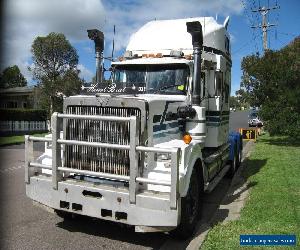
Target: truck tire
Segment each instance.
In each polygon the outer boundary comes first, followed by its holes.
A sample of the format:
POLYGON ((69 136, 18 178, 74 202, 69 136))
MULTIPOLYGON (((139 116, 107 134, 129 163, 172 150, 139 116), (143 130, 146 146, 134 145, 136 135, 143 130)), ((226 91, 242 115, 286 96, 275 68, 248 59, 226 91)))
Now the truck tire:
POLYGON ((201 174, 201 176, 197 174, 197 171, 194 167, 191 177, 189 188, 186 196, 181 199, 181 218, 180 223, 175 230, 170 232, 172 236, 178 238, 182 239, 186 239, 192 236, 201 213, 202 207, 202 202, 201 200, 203 192, 203 179, 201 174))

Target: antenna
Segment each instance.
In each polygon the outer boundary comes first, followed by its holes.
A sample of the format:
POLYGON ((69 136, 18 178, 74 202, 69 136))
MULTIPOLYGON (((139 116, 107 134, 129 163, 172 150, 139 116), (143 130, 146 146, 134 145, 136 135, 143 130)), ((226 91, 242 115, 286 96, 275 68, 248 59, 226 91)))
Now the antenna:
POLYGON ((113 30, 113 34, 112 49, 111 60, 113 61, 114 52, 115 44, 115 40, 114 42, 115 36, 115 24, 113 30))

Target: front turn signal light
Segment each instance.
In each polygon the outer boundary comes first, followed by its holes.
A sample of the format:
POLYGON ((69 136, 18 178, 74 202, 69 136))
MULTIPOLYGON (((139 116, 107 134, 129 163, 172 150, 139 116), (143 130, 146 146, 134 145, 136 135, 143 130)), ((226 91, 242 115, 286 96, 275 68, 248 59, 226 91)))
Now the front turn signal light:
POLYGON ((187 144, 188 144, 192 141, 192 137, 188 134, 185 134, 183 137, 183 141, 187 144))

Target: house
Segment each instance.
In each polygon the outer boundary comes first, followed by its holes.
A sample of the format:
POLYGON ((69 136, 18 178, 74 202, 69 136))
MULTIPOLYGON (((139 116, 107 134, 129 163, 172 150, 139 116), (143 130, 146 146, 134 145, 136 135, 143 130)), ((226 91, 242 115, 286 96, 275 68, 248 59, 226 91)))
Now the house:
POLYGON ((13 108, 36 109, 38 108, 37 97, 36 91, 34 86, 26 86, 24 87, 19 87, 3 89, 0 89, 0 108, 13 108))
POLYGON ((26 86, 24 87, 19 87, 3 89, 0 89, 0 135, 11 135, 24 134, 34 132, 47 131, 48 129, 45 112, 39 109, 38 98, 38 92, 35 86, 26 86))

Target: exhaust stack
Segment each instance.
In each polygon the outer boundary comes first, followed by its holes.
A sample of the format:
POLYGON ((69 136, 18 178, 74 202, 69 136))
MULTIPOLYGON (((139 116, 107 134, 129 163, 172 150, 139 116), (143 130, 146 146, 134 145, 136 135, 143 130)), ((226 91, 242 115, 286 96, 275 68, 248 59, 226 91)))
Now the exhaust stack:
POLYGON ((192 142, 197 143, 205 143, 206 133, 206 125, 205 121, 206 121, 205 113, 206 109, 200 106, 201 102, 201 55, 203 44, 203 40, 202 25, 197 21, 193 22, 186 22, 187 28, 187 32, 192 35, 192 39, 194 62, 194 70, 192 90, 192 107, 194 110, 195 115, 186 122, 186 130, 192 138, 192 142))
POLYGON ((95 44, 96 71, 96 83, 97 85, 103 81, 103 59, 104 41, 104 33, 96 29, 90 29, 92 30, 87 30, 89 39, 93 40, 95 44))
POLYGON ((194 59, 194 74, 193 79, 192 100, 192 105, 195 106, 200 106, 201 99, 200 95, 201 91, 201 85, 200 87, 201 81, 201 54, 203 45, 203 41, 202 26, 199 21, 196 21, 192 22, 188 22, 186 23, 187 27, 187 32, 191 34, 192 36, 193 51, 194 59))

